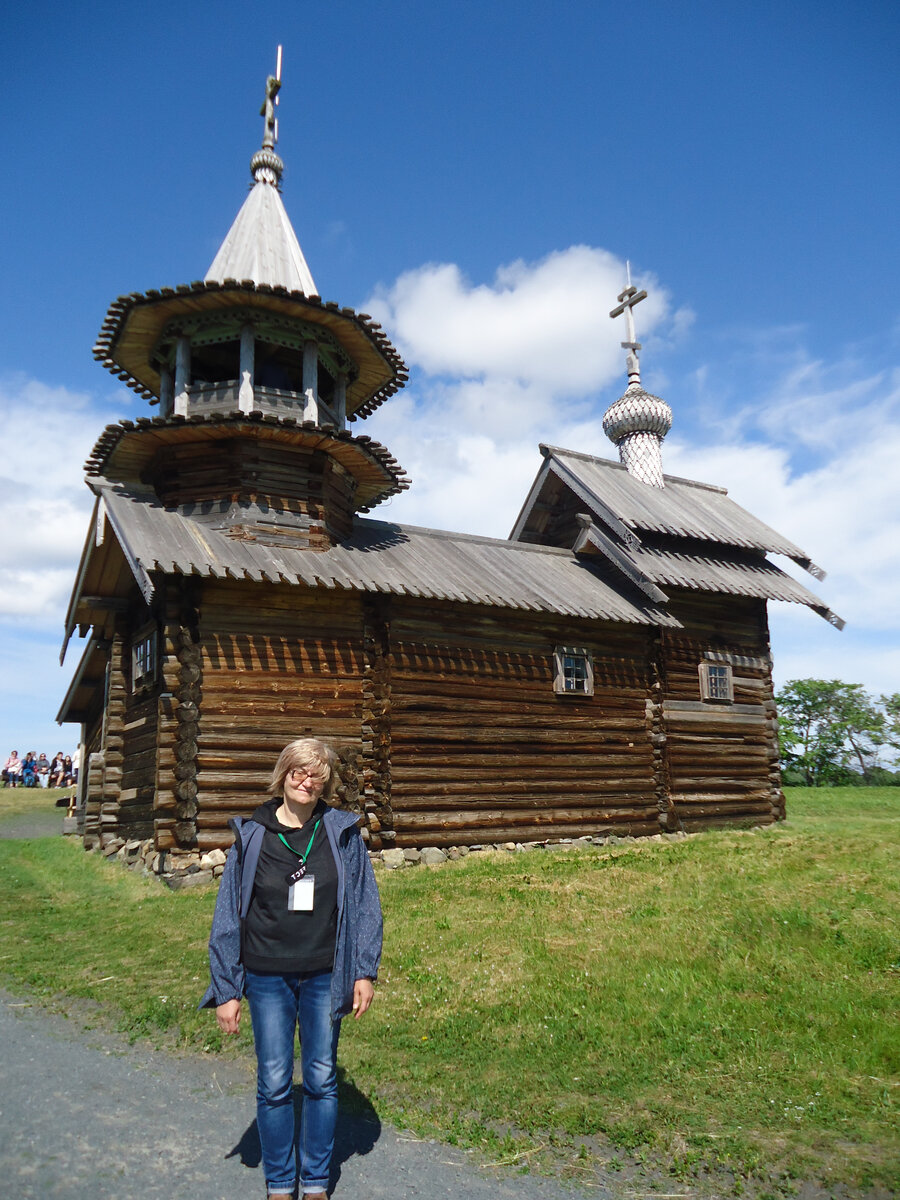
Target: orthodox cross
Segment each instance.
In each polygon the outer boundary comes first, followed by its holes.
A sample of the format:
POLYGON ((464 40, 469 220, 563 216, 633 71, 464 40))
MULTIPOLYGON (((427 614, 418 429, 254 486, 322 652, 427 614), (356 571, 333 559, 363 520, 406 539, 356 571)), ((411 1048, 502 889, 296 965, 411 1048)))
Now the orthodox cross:
POLYGON ((281 85, 282 46, 278 45, 277 52, 276 73, 267 77, 266 88, 266 97, 263 105, 260 110, 260 115, 264 115, 264 137, 262 145, 263 149, 273 150, 278 138, 278 124, 275 115, 275 110, 278 103, 278 95, 281 85))
POLYGON ((630 262, 626 261, 626 287, 618 296, 619 304, 608 314, 613 319, 625 313, 628 340, 619 344, 628 351, 627 366, 629 382, 640 382, 639 361, 638 354, 642 344, 636 341, 633 311, 634 306, 647 297, 648 293, 644 290, 638 291, 631 281, 630 262))

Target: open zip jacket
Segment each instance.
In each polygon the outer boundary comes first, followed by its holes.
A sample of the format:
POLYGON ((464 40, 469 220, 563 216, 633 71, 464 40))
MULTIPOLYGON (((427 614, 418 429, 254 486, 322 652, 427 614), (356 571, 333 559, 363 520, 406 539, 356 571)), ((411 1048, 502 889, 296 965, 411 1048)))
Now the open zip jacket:
MULTIPOLYGON (((382 914, 376 881, 354 814, 328 807, 322 819, 335 860, 338 877, 338 909, 335 954, 332 972, 331 1011, 333 1020, 352 1011, 354 984, 360 978, 376 979, 382 945, 382 914)), ((265 828, 253 819, 237 818, 229 823, 235 834, 235 843, 228 855, 220 884, 209 942, 211 983, 198 1007, 216 1007, 232 999, 243 998, 245 971, 240 959, 241 923, 248 913, 265 828)))

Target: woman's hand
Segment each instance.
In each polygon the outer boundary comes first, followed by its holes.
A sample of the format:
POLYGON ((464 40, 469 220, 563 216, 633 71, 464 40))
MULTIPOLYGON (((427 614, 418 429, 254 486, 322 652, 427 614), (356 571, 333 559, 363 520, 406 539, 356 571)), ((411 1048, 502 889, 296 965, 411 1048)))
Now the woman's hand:
POLYGON ((232 999, 216 1007, 216 1018, 219 1029, 228 1034, 238 1034, 241 1012, 241 1001, 237 999, 232 999))
POLYGON ((352 1011, 356 1021, 367 1011, 371 1004, 374 996, 374 987, 372 981, 366 978, 356 980, 354 987, 354 995, 352 1011))

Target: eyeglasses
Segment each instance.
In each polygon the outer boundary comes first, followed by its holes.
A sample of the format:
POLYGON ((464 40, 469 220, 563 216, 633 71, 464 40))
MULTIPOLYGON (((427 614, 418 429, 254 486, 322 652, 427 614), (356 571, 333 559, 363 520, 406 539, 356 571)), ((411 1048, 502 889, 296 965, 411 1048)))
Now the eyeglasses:
POLYGON ((324 781, 318 779, 302 769, 291 769, 288 774, 292 783, 296 786, 302 786, 308 779, 315 787, 324 788, 324 781))

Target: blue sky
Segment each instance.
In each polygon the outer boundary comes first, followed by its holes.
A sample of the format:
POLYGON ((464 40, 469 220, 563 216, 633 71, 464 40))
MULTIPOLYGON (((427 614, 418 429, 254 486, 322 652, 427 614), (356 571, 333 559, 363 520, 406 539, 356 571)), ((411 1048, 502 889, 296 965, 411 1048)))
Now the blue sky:
POLYGON ((805 609, 772 606, 778 680, 813 674, 863 683, 874 691, 900 691, 900 305, 898 301, 898 8, 890 2, 632 3, 358 3, 186 3, 66 5, 36 1, 0 16, 7 61, 0 85, 6 165, 0 256, 0 397, 6 433, 0 508, 0 737, 21 750, 71 748, 77 731, 52 724, 78 652, 57 668, 62 620, 91 505, 80 467, 103 424, 149 411, 90 357, 107 306, 118 294, 202 278, 247 190, 249 157, 260 143, 262 90, 279 42, 285 44, 279 150, 286 163, 283 197, 323 297, 378 315, 410 364, 411 384, 360 429, 384 441, 412 475, 415 487, 376 516, 505 536, 537 467, 539 440, 615 457, 599 423, 625 383, 619 330, 608 318, 628 257, 651 298, 636 310, 645 384, 672 404, 675 423, 663 449, 666 470, 727 486, 733 497, 808 550, 830 575, 814 587, 849 623, 841 635, 805 609))

